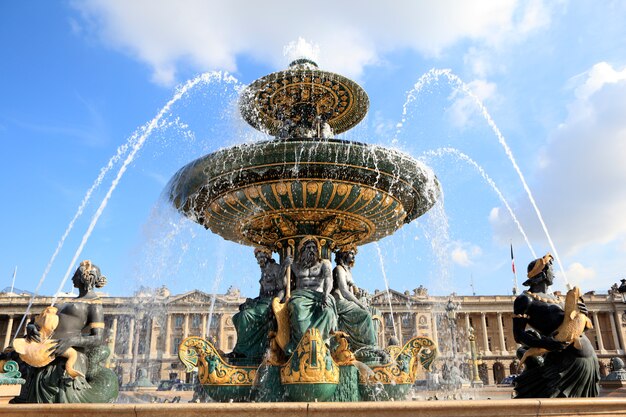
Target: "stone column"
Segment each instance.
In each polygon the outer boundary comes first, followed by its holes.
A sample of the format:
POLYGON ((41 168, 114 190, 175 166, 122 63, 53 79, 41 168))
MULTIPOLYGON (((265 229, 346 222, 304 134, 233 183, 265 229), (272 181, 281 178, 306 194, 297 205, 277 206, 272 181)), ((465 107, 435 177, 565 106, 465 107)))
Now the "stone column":
POLYGON ((504 335, 503 325, 502 318, 502 313, 498 311, 497 315, 498 333, 499 337, 499 341, 501 349, 501 354, 506 355, 508 354, 505 340, 504 335))
POLYGON ((12 331, 13 323, 13 319, 14 321, 13 315, 9 315, 8 318, 7 328, 4 342, 3 347, 3 349, 7 347, 10 344, 12 331))
POLYGON ((219 343, 220 347, 223 351, 227 350, 226 339, 224 336, 225 315, 223 313, 219 315, 219 343))
POLYGON ((619 348, 622 352, 623 353, 626 348, 622 331, 622 324, 621 315, 619 311, 615 311, 614 313, 614 317, 615 323, 617 328, 616 331, 620 345, 619 343, 619 348))
POLYGON ((150 358, 156 358, 158 353, 157 342, 158 342, 157 331, 157 319, 153 317, 151 320, 150 341, 149 351, 148 356, 150 358))
POLYGON ((609 319, 614 343, 615 349, 618 353, 622 353, 622 350, 618 336, 616 324, 614 315, 609 314, 609 319))
POLYGON ((437 325, 438 319, 437 314, 436 312, 432 312, 432 338, 434 342, 438 345, 439 345, 438 338, 438 334, 437 325))
MULTIPOLYGON (((133 351, 135 328, 135 320, 133 316, 131 316, 130 318, 129 331, 128 340, 127 355, 132 357, 133 351)), ((134 380, 134 378, 131 374, 131 380, 134 380)))
POLYGON ((604 346, 602 338, 602 335, 597 312, 592 312, 593 318, 593 322, 596 333, 597 341, 598 341, 599 351, 603 353, 606 352, 604 346))
POLYGON ((482 312, 481 315, 482 332, 483 340, 484 352, 487 353, 491 353, 489 348, 488 337, 487 327, 486 318, 486 313, 482 312))
POLYGON ((171 355, 171 335, 172 337, 171 321, 172 315, 168 313, 167 315, 166 322, 165 343, 164 354, 168 356, 171 355))
POLYGON ((183 340, 188 337, 189 333, 189 313, 185 313, 184 315, 183 332, 183 340))
POLYGON ((402 313, 398 313, 400 314, 397 314, 396 327, 397 334, 396 336, 398 339, 399 346, 403 346, 403 342, 402 323, 401 325, 402 317, 402 313))
POLYGON ((207 314, 202 314, 202 322, 201 327, 202 325, 201 334, 202 339, 206 339, 207 333, 207 314))
POLYGON ((111 352, 109 358, 111 358, 115 357, 115 349, 117 332, 118 318, 116 315, 113 319, 112 324, 110 331, 110 340, 109 344, 111 352))
POLYGON ((467 337, 468 346, 467 348, 469 352, 471 349, 471 343, 469 338, 471 325, 470 322, 470 313, 468 312, 467 311, 464 315, 465 329, 467 337))

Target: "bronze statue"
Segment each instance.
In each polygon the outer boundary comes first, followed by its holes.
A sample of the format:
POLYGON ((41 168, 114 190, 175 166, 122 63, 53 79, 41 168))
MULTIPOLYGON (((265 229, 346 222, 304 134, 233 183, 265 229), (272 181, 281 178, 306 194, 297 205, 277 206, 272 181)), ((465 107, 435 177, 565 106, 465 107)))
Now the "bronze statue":
POLYGON ((331 296, 332 286, 332 268, 330 261, 321 258, 321 247, 317 239, 313 236, 306 236, 301 241, 297 249, 298 259, 295 263, 290 255, 285 258, 285 266, 290 266, 295 279, 295 288, 288 303, 291 337, 290 344, 286 349, 286 353, 291 353, 306 331, 310 328, 318 328, 324 340, 329 339, 330 333, 337 329, 337 312, 334 298, 331 296))
POLYGON ((247 299, 245 303, 239 306, 239 312, 232 317, 237 333, 237 343, 229 357, 234 358, 242 357, 259 360, 264 356, 269 345, 268 335, 277 329, 271 307, 273 298, 283 299, 285 290, 285 267, 278 265, 272 257, 272 252, 263 248, 256 248, 254 254, 261 269, 260 288, 259 296, 254 299, 247 299))
POLYGON ((102 362, 108 357, 109 351, 105 341, 105 328, 102 302, 93 289, 103 287, 106 283, 106 278, 97 266, 87 260, 82 262, 72 278, 73 286, 79 290, 78 298, 57 307, 47 308, 38 318, 27 325, 26 342, 36 344, 48 342, 48 354, 52 360, 43 366, 28 366, 25 385, 17 401, 35 403, 78 403, 111 402, 117 398, 118 390, 118 379, 112 370, 102 367, 102 362))
POLYGON ((363 347, 376 345, 376 331, 368 307, 356 296, 360 294, 360 290, 355 284, 353 280, 351 269, 354 265, 357 251, 356 247, 352 246, 347 246, 336 252, 335 259, 337 265, 333 271, 333 295, 336 302, 338 317, 338 329, 347 334, 351 350, 355 351, 363 347))
MULTIPOLYGON (((594 397, 598 396, 599 366, 595 352, 589 340, 584 334, 576 338, 576 343, 569 343, 554 333, 563 325, 565 314, 560 298, 548 293, 548 287, 553 284, 552 255, 549 254, 533 261, 528 265, 528 279, 522 285, 530 287, 515 299, 514 305, 513 326, 515 340, 527 347, 518 351, 518 355, 523 355, 528 348, 539 348, 546 352, 542 361, 534 362, 515 381, 516 398, 594 397), (527 330, 527 326, 531 327, 534 331, 527 330)), ((587 310, 580 297, 575 313, 587 314, 587 310)))

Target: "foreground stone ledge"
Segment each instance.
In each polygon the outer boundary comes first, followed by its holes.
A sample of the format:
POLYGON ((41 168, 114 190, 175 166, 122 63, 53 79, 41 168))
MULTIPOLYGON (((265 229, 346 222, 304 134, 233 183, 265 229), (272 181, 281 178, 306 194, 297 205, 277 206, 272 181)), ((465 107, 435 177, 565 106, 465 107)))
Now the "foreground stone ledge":
POLYGON ((323 417, 337 416, 356 417, 383 417, 448 416, 461 417, 478 416, 482 417, 493 416, 543 416, 562 417, 575 415, 582 416, 626 416, 626 398, 597 398, 595 399, 549 399, 503 400, 384 402, 376 403, 363 402, 357 403, 274 403, 220 404, 216 403, 206 404, 106 404, 0 405, 0 417, 76 417, 80 416, 99 417, 168 417, 172 416, 183 417, 284 417, 302 416, 323 417))

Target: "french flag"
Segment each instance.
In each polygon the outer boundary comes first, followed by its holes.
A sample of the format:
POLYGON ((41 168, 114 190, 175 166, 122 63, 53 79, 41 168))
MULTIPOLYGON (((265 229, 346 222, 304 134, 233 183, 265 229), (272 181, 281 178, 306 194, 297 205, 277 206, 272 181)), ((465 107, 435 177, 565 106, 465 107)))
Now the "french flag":
POLYGON ((515 264, 513 250, 512 244, 510 245, 511 259, 511 264, 513 273, 516 274, 515 264))

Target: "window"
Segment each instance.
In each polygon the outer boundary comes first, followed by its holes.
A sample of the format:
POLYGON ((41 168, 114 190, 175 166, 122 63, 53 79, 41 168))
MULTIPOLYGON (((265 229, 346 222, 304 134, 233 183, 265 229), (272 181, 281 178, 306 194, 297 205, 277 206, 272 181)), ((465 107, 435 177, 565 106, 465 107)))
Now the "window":
POLYGON ((194 314, 192 317, 192 327, 197 328, 199 328, 201 325, 201 316, 197 314, 194 314))
POLYGON ((407 313, 406 313, 402 315, 402 326, 405 327, 410 327, 411 325, 412 320, 411 319, 411 315, 407 313))
POLYGON ((488 337, 488 344, 487 349, 488 351, 492 351, 492 341, 491 337, 488 337))
POLYGON ((485 315, 485 323, 486 327, 489 327, 489 321, 488 316, 485 315))
POLYGON ((172 353, 174 354, 178 354, 179 348, 179 346, 182 340, 180 339, 182 338, 174 338, 174 343, 172 347, 172 353))
POLYGON ((179 328, 184 326, 183 325, 184 320, 182 315, 178 315, 176 316, 175 317, 175 327, 179 328))

